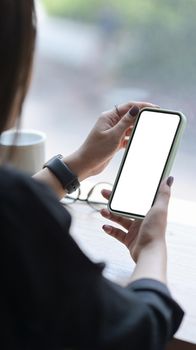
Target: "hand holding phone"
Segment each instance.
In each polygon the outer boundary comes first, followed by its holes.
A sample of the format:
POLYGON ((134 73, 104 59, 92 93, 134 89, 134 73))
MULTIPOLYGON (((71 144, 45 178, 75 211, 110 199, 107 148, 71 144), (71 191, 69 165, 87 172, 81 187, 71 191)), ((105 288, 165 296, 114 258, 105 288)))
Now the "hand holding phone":
MULTIPOLYGON (((143 249, 150 245, 155 244, 155 245, 160 244, 162 249, 164 245, 163 244, 165 241, 165 233, 167 222, 167 211, 171 192, 170 189, 174 180, 170 177, 167 180, 162 182, 159 189, 154 205, 148 213, 143 221, 139 219, 134 220, 112 213, 106 209, 101 209, 101 215, 112 222, 108 225, 103 225, 103 229, 105 232, 119 241, 127 247, 134 261, 137 262, 139 256, 143 249), (113 226, 113 223, 117 223, 118 227, 113 226)), ((102 190, 102 194, 105 199, 109 200, 111 195, 111 191, 105 189, 102 190)))
POLYGON ((114 213, 135 218, 143 219, 153 204, 161 182, 169 173, 174 160, 179 143, 186 124, 186 118, 182 113, 174 111, 148 108, 144 108, 140 112, 135 125, 118 173, 108 205, 109 210, 114 213))

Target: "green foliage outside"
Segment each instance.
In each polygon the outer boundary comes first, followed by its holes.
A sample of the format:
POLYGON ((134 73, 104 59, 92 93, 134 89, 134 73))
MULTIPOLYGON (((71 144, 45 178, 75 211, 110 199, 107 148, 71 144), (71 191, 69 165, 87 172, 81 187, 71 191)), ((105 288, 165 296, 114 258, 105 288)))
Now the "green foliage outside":
POLYGON ((129 32, 130 40, 127 44, 127 52, 133 50, 133 46, 134 40, 141 44, 137 49, 137 54, 131 61, 129 53, 122 66, 122 75, 124 71, 128 79, 131 77, 145 76, 149 79, 160 79, 163 83, 172 85, 186 83, 190 85, 195 84, 196 66, 196 47, 195 43, 196 27, 195 12, 196 14, 196 0, 191 0, 107 0, 42 0, 46 8, 50 14, 61 16, 94 23, 101 24, 101 17, 106 9, 108 18, 113 15, 118 19, 122 27, 118 30, 129 32))
POLYGON ((113 0, 46 0, 41 0, 50 14, 59 16, 63 16, 81 19, 88 21, 95 21, 99 17, 99 13, 105 8, 112 11, 117 11, 119 15, 123 18, 126 23, 132 24, 138 23, 138 24, 151 22, 156 17, 159 21, 163 22, 167 20, 169 26, 174 28, 180 24, 179 12, 180 13, 184 12, 185 17, 187 13, 194 14, 196 10, 196 0, 132 0, 123 0, 119 1, 113 0))

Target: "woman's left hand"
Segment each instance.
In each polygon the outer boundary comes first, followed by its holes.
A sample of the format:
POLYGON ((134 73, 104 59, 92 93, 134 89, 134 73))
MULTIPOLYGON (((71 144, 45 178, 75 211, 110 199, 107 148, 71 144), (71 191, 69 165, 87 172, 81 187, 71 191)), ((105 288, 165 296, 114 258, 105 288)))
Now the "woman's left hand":
POLYGON ((120 105, 112 110, 105 112, 103 112, 83 144, 74 155, 77 158, 78 162, 82 161, 80 168, 77 172, 81 180, 89 176, 90 176, 99 174, 107 165, 114 155, 118 150, 127 146, 128 138, 130 135, 140 109, 147 107, 156 108, 159 106, 144 102, 131 102, 126 104, 120 105))
MULTIPOLYGON (((106 209, 101 209, 101 215, 105 218, 121 226, 121 228, 109 225, 104 225, 103 230, 110 235, 115 238, 122 243, 128 248, 131 255, 134 261, 137 262, 139 256, 143 251, 149 247, 155 247, 160 249, 165 248, 165 234, 167 222, 167 217, 168 207, 170 196, 171 191, 170 189, 173 183, 173 177, 170 177, 162 182, 158 191, 155 202, 143 220, 138 219, 133 221, 126 217, 121 216, 113 213, 106 209)), ((112 191, 102 190, 102 194, 105 199, 109 200, 112 191)))

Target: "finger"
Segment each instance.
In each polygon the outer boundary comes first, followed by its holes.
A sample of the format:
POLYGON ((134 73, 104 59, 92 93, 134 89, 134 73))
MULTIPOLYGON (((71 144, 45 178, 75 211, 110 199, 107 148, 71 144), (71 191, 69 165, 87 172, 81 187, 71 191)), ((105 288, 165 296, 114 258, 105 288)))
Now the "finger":
POLYGON ((125 135, 125 136, 129 137, 131 135, 133 127, 133 125, 132 125, 126 130, 125 135))
POLYGON ((129 229, 132 222, 128 219, 112 213, 108 210, 106 209, 102 209, 100 212, 103 217, 116 223, 117 223, 122 226, 126 229, 128 230, 129 229))
POLYGON ((146 108, 144 107, 157 108, 161 108, 158 105, 142 101, 131 101, 125 104, 122 104, 118 105, 118 108, 119 114, 121 117, 129 111, 129 109, 130 109, 135 105, 139 107, 139 109, 146 108))
POLYGON ((121 141, 120 146, 120 148, 126 148, 128 144, 133 128, 133 125, 130 126, 132 127, 129 127, 126 131, 124 136, 121 141))
POLYGON ((131 124, 133 124, 133 119, 135 122, 135 117, 138 115, 139 111, 139 107, 135 105, 119 120, 119 122, 114 126, 113 130, 116 134, 117 135, 120 137, 125 133, 128 128, 130 128, 131 124))
POLYGON ((104 189, 101 191, 102 196, 106 199, 108 200, 110 198, 111 192, 110 190, 104 189))
POLYGON ((109 225, 103 225, 103 229, 106 233, 120 241, 121 243, 125 243, 124 242, 126 238, 126 233, 122 230, 109 225))
POLYGON ((124 139, 122 143, 122 148, 127 148, 129 141, 130 140, 124 139))
POLYGON ((103 112, 104 115, 112 114, 116 115, 116 116, 118 120, 122 118, 134 105, 138 106, 139 109, 146 108, 144 107, 155 108, 161 108, 158 105, 146 102, 136 101, 132 101, 124 104, 116 105, 116 107, 110 110, 103 112))
POLYGON ((169 177, 169 178, 163 181, 160 186, 155 202, 154 207, 158 207, 167 210, 169 202, 171 191, 171 187, 173 183, 174 179, 173 177, 169 177))

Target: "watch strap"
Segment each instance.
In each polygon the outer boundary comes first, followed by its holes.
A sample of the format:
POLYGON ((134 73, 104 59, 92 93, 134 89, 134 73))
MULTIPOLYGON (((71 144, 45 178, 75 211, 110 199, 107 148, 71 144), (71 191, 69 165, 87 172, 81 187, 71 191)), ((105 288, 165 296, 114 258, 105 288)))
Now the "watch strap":
POLYGON ((61 184, 62 186, 69 194, 73 192, 78 188, 79 188, 80 184, 77 177, 71 170, 63 161, 63 156, 59 154, 60 155, 55 156, 48 161, 44 166, 43 168, 47 167, 57 178, 61 184))

